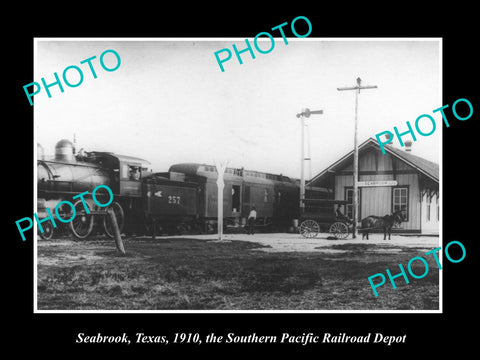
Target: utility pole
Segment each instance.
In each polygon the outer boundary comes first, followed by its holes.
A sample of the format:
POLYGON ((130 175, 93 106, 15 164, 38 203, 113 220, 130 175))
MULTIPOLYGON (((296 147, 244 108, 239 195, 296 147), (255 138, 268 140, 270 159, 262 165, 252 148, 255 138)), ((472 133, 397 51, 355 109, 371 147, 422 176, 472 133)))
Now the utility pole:
POLYGON ((354 240, 357 236, 358 213, 358 174, 358 144, 357 140, 358 126, 358 96, 361 89, 372 89, 378 87, 375 85, 369 85, 361 86, 361 80, 358 76, 357 80, 357 85, 352 87, 347 87, 337 88, 338 91, 355 90, 355 119, 354 142, 354 170, 353 181, 354 185, 353 212, 354 221, 353 226, 353 232, 352 237, 354 240))
MULTIPOLYGON (((297 114, 296 117, 301 119, 301 168, 300 191, 300 205, 301 213, 305 212, 304 211, 305 187, 304 166, 305 156, 304 152, 305 126, 305 117, 309 118, 311 114, 323 114, 323 110, 310 111, 307 107, 306 109, 302 109, 301 113, 297 114)), ((310 153, 309 156, 310 158, 310 153)))

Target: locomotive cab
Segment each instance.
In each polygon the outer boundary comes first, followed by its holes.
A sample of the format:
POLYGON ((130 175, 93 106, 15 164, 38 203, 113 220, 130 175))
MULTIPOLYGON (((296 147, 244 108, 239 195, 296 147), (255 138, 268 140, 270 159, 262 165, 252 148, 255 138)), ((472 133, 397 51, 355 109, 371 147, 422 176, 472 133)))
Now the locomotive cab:
POLYGON ((113 193, 120 196, 141 197, 142 193, 142 178, 148 174, 149 162, 139 158, 102 152, 94 152, 95 158, 99 162, 113 173, 113 183, 112 189, 113 193))

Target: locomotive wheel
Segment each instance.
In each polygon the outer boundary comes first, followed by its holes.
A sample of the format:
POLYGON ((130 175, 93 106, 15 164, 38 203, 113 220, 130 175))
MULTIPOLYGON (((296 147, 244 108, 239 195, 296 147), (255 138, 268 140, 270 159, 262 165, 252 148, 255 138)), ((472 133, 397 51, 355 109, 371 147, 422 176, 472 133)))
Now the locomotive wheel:
POLYGON ((329 233, 336 237, 338 239, 345 239, 348 235, 348 228, 346 224, 342 222, 335 222, 330 226, 329 233))
POLYGON ((39 230, 38 233, 42 239, 46 240, 50 240, 53 236, 53 225, 49 222, 47 222, 41 225, 44 231, 42 234, 39 230))
POLYGON ((312 238, 317 236, 320 230, 320 226, 319 225, 316 221, 308 219, 308 220, 303 221, 300 225, 300 230, 299 230, 301 235, 306 238, 312 238))
MULTIPOLYGON (((113 208, 116 217, 119 230, 120 234, 123 230, 123 229, 125 222, 125 217, 123 209, 119 203, 117 202, 113 202, 107 209, 109 208, 113 208)), ((105 216, 103 221, 103 225, 105 233, 108 237, 113 238, 114 234, 110 217, 109 216, 105 216)))
MULTIPOLYGON (((76 212, 76 216, 69 224, 70 229, 76 238, 80 239, 84 239, 88 237, 91 233, 93 228, 94 223, 94 219, 92 214, 87 214, 81 199, 79 199, 74 205, 76 212)), ((90 211, 91 210, 87 203, 86 205, 90 211)))

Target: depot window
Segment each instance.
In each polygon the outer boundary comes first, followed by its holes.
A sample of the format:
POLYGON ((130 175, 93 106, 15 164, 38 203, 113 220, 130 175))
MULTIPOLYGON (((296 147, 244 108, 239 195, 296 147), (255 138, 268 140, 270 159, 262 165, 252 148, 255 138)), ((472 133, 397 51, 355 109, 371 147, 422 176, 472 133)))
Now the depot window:
POLYGON ((430 221, 431 213, 431 196, 427 195, 426 210, 426 221, 430 221))
MULTIPOLYGON (((353 205, 354 191, 353 187, 345 187, 344 199, 348 202, 345 206, 344 211, 346 212, 341 212, 349 218, 352 219, 354 218, 354 207, 353 205)), ((359 210, 358 218, 361 219, 361 201, 362 201, 361 197, 362 193, 361 194, 361 189, 358 189, 358 212, 359 210)))
POLYGON ((403 211, 404 217, 404 222, 408 221, 409 217, 408 206, 409 192, 409 188, 407 187, 394 187, 392 193, 392 212, 395 212, 399 210, 403 211))
POLYGON ((437 211, 437 221, 439 221, 439 212, 440 214, 439 209, 439 201, 440 201, 439 197, 440 195, 438 194, 436 199, 437 211))

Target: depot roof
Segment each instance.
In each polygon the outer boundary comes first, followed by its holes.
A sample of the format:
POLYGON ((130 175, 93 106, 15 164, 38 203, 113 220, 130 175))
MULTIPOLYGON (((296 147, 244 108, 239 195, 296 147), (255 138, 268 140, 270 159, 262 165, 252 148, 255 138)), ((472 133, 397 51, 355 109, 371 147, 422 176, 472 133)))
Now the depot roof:
MULTIPOLYGON (((434 181, 439 183, 439 165, 435 163, 413 154, 404 150, 399 149, 392 146, 384 146, 385 152, 391 154, 391 155, 417 170, 434 181)), ((346 166, 346 164, 352 161, 354 151, 352 150, 310 180, 310 183, 314 182, 324 176, 325 174, 333 172, 346 166)), ((359 153, 363 150, 373 147, 381 151, 377 141, 373 138, 369 138, 359 146, 359 153)))

